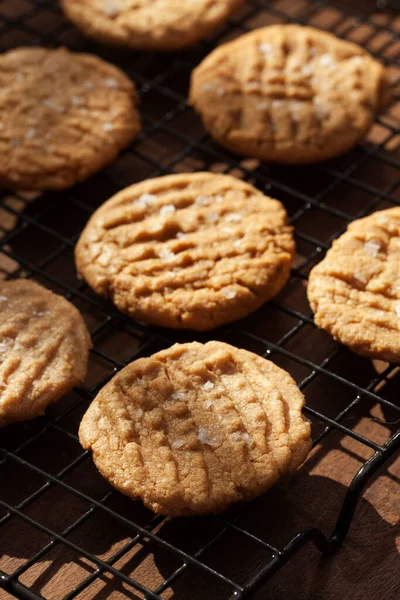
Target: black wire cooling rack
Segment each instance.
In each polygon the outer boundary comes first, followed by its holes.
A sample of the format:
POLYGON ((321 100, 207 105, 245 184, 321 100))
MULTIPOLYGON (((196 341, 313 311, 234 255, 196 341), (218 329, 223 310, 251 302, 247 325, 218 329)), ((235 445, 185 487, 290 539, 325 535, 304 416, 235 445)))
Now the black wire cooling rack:
MULTIPOLYGON (((314 327, 304 288, 309 271, 349 222, 374 210, 400 204, 400 109, 396 101, 377 121, 365 143, 335 161, 307 168, 268 166, 253 160, 240 160, 213 143, 186 102, 190 72, 216 44, 262 25, 287 22, 308 23, 362 44, 388 66, 395 95, 400 78, 400 14, 386 2, 250 1, 217 35, 188 52, 163 56, 109 51, 87 40, 63 18, 56 2, 49 0, 1 0, 0 5, 0 50, 22 45, 68 46, 73 50, 92 51, 121 66, 137 84, 142 101, 143 133, 108 169, 68 192, 30 195, 0 192, 0 266, 3 277, 31 277, 70 299, 83 312, 94 342, 86 388, 75 390, 50 409, 46 417, 0 431, 0 556, 10 557, 6 567, 0 558, 0 589, 25 600, 87 598, 100 582, 109 592, 119 587, 124 598, 167 598, 172 588, 178 598, 249 598, 310 540, 327 555, 342 545, 363 489, 374 473, 400 448, 399 411, 395 389, 398 367, 357 357, 314 327), (335 524, 325 522, 323 504, 315 521, 309 515, 285 530, 291 509, 284 504, 295 482, 279 485, 260 499, 217 516, 171 520, 152 513, 116 493, 98 475, 87 452, 82 451, 77 439, 78 421, 97 392, 124 364, 176 342, 193 339, 193 334, 144 327, 122 316, 77 280, 73 262, 73 247, 91 212, 116 191, 139 180, 167 173, 198 170, 228 172, 246 179, 285 204, 296 231, 298 253, 290 281, 279 297, 245 320, 207 335, 197 334, 196 339, 220 339, 254 351, 275 361, 292 373, 309 401, 305 413, 312 423, 314 447, 334 449, 351 442, 361 448, 362 466, 356 467, 335 508, 335 524), (61 581, 57 594, 47 596, 43 576, 45 570, 61 581), (380 436, 363 433, 359 426, 364 419, 380 422, 380 436), (197 582, 197 595, 181 593, 178 583, 186 578, 197 582), (159 574, 150 585, 145 567, 150 558, 159 574), (379 408, 379 418, 374 417, 374 406, 379 408), (35 580, 29 574, 36 568, 35 580)), ((298 475, 307 491, 310 459, 298 475)))

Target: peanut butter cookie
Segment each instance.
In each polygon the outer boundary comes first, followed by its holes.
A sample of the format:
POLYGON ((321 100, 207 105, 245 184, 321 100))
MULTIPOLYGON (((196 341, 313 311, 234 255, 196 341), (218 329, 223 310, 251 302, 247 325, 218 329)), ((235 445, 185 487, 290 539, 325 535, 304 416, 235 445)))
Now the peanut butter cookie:
POLYGON ((350 224, 346 232, 333 243, 325 258, 311 271, 308 288, 308 297, 315 316, 315 324, 328 332, 337 340, 348 346, 356 353, 396 363, 400 361, 400 207, 380 211, 350 224))
POLYGON ((140 126, 137 108, 137 97, 134 85, 119 69, 94 56, 69 52, 65 49, 52 50, 41 48, 20 48, 0 55, 0 184, 15 189, 41 190, 66 188, 85 179, 113 161, 117 155, 139 132, 140 126))
POLYGON ((243 317, 256 309, 280 290, 288 278, 295 247, 285 210, 280 202, 265 196, 252 186, 231 176, 199 173, 166 176, 137 184, 123 190, 98 209, 90 219, 76 247, 76 263, 78 272, 97 293, 110 298, 120 310, 141 321, 167 327, 206 330, 243 317))
POLYGON ((62 6, 68 18, 87 35, 104 43, 130 47, 134 49, 168 51, 177 50, 193 44, 202 39, 227 20, 231 13, 242 4, 244 0, 61 0, 62 6))
POLYGON ((390 96, 389 85, 384 67, 360 47, 350 42, 340 40, 333 35, 313 28, 294 25, 275 25, 256 30, 216 49, 193 71, 191 84, 190 101, 201 117, 205 127, 220 144, 235 152, 267 161, 287 163, 312 163, 336 156, 348 150, 366 135, 376 116, 387 105, 390 96))
POLYGON ((251 499, 265 492, 280 478, 293 471, 303 463, 311 448, 309 423, 302 415, 304 397, 289 374, 272 363, 254 354, 213 340, 204 345, 199 343, 177 344, 148 358, 139 359, 122 370, 102 389, 90 406, 80 425, 79 436, 83 448, 92 450, 94 462, 101 473, 116 489, 134 499, 141 498, 147 507, 162 514, 173 516, 210 513, 222 511, 234 502, 251 499))
POLYGON ((32 281, 20 279, 0 283, 0 427, 13 422, 28 420, 43 414, 46 407, 83 381, 86 375, 89 350, 91 346, 90 336, 78 310, 64 298, 55 294, 32 281))

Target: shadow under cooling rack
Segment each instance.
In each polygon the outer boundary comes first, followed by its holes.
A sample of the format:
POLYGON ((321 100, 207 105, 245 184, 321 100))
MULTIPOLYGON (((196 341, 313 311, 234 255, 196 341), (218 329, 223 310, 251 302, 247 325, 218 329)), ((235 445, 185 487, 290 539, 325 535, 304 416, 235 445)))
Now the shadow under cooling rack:
MULTIPOLYGON (((3 0, 0 6, 0 51, 24 44, 67 45, 70 49, 96 52, 122 67, 136 81, 141 98, 144 127, 140 137, 105 171, 67 192, 36 195, 0 192, 0 268, 2 277, 31 277, 70 299, 83 313, 94 342, 86 388, 74 390, 49 410, 46 417, 0 431, 0 587, 25 600, 122 597, 131 598, 188 598, 192 600, 257 597, 257 590, 288 562, 298 561, 311 540, 324 555, 339 548, 353 519, 357 503, 359 518, 352 531, 355 538, 367 529, 371 538, 383 523, 378 510, 360 495, 380 466, 387 465, 400 447, 398 388, 398 366, 359 358, 314 327, 305 292, 308 273, 350 221, 376 210, 400 204, 400 105, 398 101, 400 12, 375 2, 249 1, 218 34, 187 53, 164 56, 112 52, 84 39, 63 17, 56 3, 50 0, 3 0), (194 339, 219 339, 263 355, 290 372, 307 397, 305 413, 311 422, 315 450, 291 481, 283 481, 259 499, 216 516, 170 520, 155 514, 114 492, 95 470, 90 457, 80 446, 76 435, 80 419, 97 391, 126 363, 175 343, 194 339), (296 232, 297 254, 290 281, 278 297, 246 319, 207 335, 145 327, 124 317, 77 280, 73 259, 73 247, 90 214, 117 190, 142 179, 168 173, 200 170, 230 173, 247 180, 284 203, 296 232), (311 167, 266 166, 255 160, 241 160, 220 148, 209 137, 186 102, 190 72, 215 45, 255 27, 282 22, 305 22, 361 44, 386 64, 392 81, 395 101, 377 121, 364 143, 339 159, 311 167)), ((394 533, 387 534, 381 553, 394 550, 394 533)), ((350 567, 338 559, 342 570, 350 567)), ((361 558, 368 569, 368 555, 361 558)), ((353 551, 350 569, 357 559, 353 551)))

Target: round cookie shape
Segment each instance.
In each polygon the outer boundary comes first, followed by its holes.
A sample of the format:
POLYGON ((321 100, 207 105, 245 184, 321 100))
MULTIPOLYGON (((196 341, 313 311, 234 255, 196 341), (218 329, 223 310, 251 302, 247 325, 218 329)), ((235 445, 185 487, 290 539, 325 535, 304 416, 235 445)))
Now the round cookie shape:
POLYGON ((75 255, 78 272, 97 293, 110 298, 120 310, 140 321, 165 327, 207 330, 246 316, 278 292, 287 281, 295 248, 291 228, 287 224, 286 211, 280 202, 265 196, 252 186, 231 176, 205 173, 166 176, 139 183, 125 189, 101 206, 90 219, 77 244, 75 255))
POLYGON ((129 47, 140 50, 170 51, 182 49, 195 43, 204 38, 227 20, 231 13, 243 4, 244 0, 61 0, 61 4, 67 17, 88 36, 107 44, 129 47))
POLYGON ((87 178, 113 161, 121 150, 128 145, 140 130, 140 124, 135 86, 121 70, 93 55, 73 53, 63 48, 55 50, 40 48, 20 48, 0 55, 0 185, 16 189, 38 190, 67 188, 87 178))
POLYGON ((213 341, 203 345, 197 342, 175 345, 148 358, 142 358, 130 364, 117 374, 99 393, 82 419, 78 437, 84 448, 92 451, 94 461, 101 474, 118 490, 133 499, 141 499, 148 508, 165 515, 178 516, 219 512, 238 501, 251 499, 265 492, 280 478, 298 468, 305 460, 311 448, 310 424, 302 415, 304 397, 289 374, 272 363, 252 353, 220 342, 213 341))
POLYGON ((20 279, 0 282, 0 427, 15 422, 29 420, 44 413, 46 407, 83 381, 86 375, 89 351, 91 347, 91 339, 82 317, 77 309, 64 298, 29 280, 20 279))
POLYGON ((313 163, 337 156, 351 148, 366 135, 377 115, 389 102, 390 90, 384 67, 356 44, 338 39, 333 35, 313 28, 296 25, 273 25, 253 31, 215 49, 192 73, 190 102, 201 117, 208 132, 222 145, 239 154, 273 162, 288 163, 313 163))
POLYGON ((335 241, 325 257, 310 273, 308 288, 308 298, 313 311, 316 325, 329 333, 337 340, 351 348, 357 354, 396 363, 400 361, 400 207, 376 212, 369 216, 351 223, 345 233, 335 241))

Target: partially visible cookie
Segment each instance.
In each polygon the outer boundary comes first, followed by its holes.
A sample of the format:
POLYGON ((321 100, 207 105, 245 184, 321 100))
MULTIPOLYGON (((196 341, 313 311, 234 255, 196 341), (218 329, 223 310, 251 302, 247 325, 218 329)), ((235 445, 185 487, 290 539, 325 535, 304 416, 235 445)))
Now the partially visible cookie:
POLYGON ((0 282, 0 427, 15 422, 29 420, 44 413, 46 407, 83 381, 86 376, 89 350, 91 346, 91 340, 82 317, 76 308, 64 298, 55 294, 32 281, 23 279, 0 282))
POLYGON ((128 77, 117 68, 95 56, 70 52, 66 49, 20 48, 0 55, 0 185, 16 189, 42 190, 66 188, 85 179, 113 161, 121 150, 128 145, 140 130, 140 125, 135 87, 128 77))
POLYGON ((274 25, 251 32, 215 49, 192 73, 190 101, 203 120, 205 127, 220 144, 240 154, 259 158, 266 161, 289 163, 312 163, 336 156, 348 150, 366 135, 377 115, 388 103, 390 95, 388 79, 384 67, 359 46, 339 39, 333 35, 313 28, 296 25, 274 25))
POLYGON ((251 499, 265 492, 280 478, 293 471, 303 463, 311 448, 309 423, 302 415, 304 397, 289 374, 272 363, 254 354, 214 340, 204 345, 196 342, 174 346, 151 356, 133 362, 116 375, 99 393, 82 419, 78 436, 83 447, 92 451, 95 464, 103 476, 119 491, 134 499, 141 498, 147 507, 162 514, 173 516, 210 513, 222 511, 234 502, 251 499))
POLYGON ((201 40, 226 21, 232 12, 242 4, 245 0, 61 0, 61 4, 68 18, 87 35, 103 43, 129 47, 133 49, 167 51, 182 49, 201 40))
POLYGON ((336 240, 324 259, 310 273, 308 289, 308 297, 315 316, 315 323, 358 354, 397 363, 400 361, 400 207, 380 211, 350 224, 346 232, 336 240))
POLYGON ((230 176, 206 173, 167 176, 139 183, 125 189, 101 206, 90 219, 78 242, 75 253, 78 272, 96 292, 111 299, 120 310, 141 321, 167 327, 206 330, 243 317, 253 311, 278 292, 287 281, 295 248, 291 228, 287 224, 287 214, 281 203, 266 196, 249 184, 230 176))

